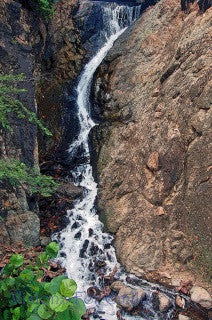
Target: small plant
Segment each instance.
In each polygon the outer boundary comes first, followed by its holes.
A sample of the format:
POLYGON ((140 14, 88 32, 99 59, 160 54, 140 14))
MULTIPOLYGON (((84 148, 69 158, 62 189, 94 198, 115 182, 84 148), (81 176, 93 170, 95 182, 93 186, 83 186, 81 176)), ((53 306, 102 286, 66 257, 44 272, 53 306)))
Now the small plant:
POLYGON ((26 91, 26 89, 21 89, 16 87, 13 83, 19 82, 24 80, 24 74, 12 75, 0 75, 0 122, 3 128, 10 130, 12 130, 9 119, 9 115, 14 114, 20 119, 24 119, 24 118, 28 119, 31 123, 35 123, 47 136, 52 136, 51 132, 43 125, 42 121, 38 119, 37 115, 33 112, 26 108, 20 100, 14 97, 26 91))
POLYGON ((49 259, 56 257, 59 247, 57 243, 53 242, 46 247, 46 251, 36 258, 34 263, 27 263, 21 254, 13 254, 10 259, 10 261, 4 268, 0 276, 0 320, 40 320, 44 319, 55 320, 81 320, 82 315, 84 315, 86 311, 84 303, 82 300, 73 296, 76 291, 77 286, 74 280, 68 278, 64 275, 57 276, 49 282, 43 281, 42 280, 44 274, 43 270, 48 266, 49 259))
POLYGON ((45 197, 49 196, 57 189, 58 185, 52 177, 41 174, 38 168, 31 168, 27 166, 23 163, 17 160, 13 159, 8 160, 0 159, 0 180, 9 182, 10 186, 17 186, 21 185, 29 194, 40 194, 45 197))
POLYGON ((42 16, 45 20, 48 20, 52 18, 54 13, 54 4, 60 1, 61 0, 38 0, 38 9, 42 16))

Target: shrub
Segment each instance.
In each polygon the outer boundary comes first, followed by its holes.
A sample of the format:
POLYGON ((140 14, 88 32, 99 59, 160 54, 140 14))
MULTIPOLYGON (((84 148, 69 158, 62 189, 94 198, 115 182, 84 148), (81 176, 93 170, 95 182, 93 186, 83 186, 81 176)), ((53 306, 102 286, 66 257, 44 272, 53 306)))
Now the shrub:
POLYGON ((68 278, 64 275, 57 276, 49 282, 41 281, 44 273, 42 269, 45 269, 48 265, 49 259, 56 257, 59 247, 54 241, 46 247, 46 251, 36 258, 34 263, 24 262, 23 256, 18 254, 13 254, 10 259, 10 262, 5 266, 1 275, 0 276, 0 312, 1 320, 40 320, 44 319, 55 320, 80 320, 86 309, 83 301, 73 296, 77 288, 77 286, 74 280, 68 278))
POLYGON ((41 174, 38 168, 31 168, 27 166, 23 163, 17 160, 13 159, 8 160, 0 159, 0 180, 7 181, 12 186, 17 186, 21 185, 29 194, 40 194, 45 197, 49 196, 57 189, 58 185, 52 177, 41 174))
POLYGON ((20 100, 14 97, 26 91, 26 89, 20 89, 13 85, 17 82, 23 81, 25 77, 24 74, 10 75, 0 75, 0 122, 4 129, 12 130, 9 119, 9 114, 14 114, 20 119, 24 119, 24 118, 28 119, 31 123, 35 123, 46 135, 51 136, 51 132, 43 125, 42 121, 38 119, 37 115, 33 112, 26 108, 20 100))

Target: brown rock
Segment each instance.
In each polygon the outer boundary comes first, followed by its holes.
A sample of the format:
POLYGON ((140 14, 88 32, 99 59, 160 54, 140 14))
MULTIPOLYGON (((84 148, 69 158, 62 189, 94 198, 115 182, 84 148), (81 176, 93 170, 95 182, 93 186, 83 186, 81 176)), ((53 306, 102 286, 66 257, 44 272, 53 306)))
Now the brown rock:
MULTIPOLYGON (((210 103, 210 73, 208 60, 211 44, 211 36, 204 30, 209 30, 212 12, 209 8, 203 15, 197 14, 198 6, 192 6, 188 14, 183 14, 178 0, 161 0, 155 6, 148 9, 130 30, 119 38, 97 72, 95 90, 95 99, 100 108, 103 121, 93 132, 93 139, 98 157, 97 168, 99 182, 98 205, 101 218, 106 223, 107 229, 115 234, 115 245, 118 258, 127 270, 141 276, 148 273, 161 274, 167 271, 172 278, 179 270, 191 271, 194 264, 189 265, 197 252, 210 252, 211 243, 211 215, 209 186, 210 182, 210 133, 209 124, 211 120, 210 103), (199 235, 196 253, 190 240, 192 234, 199 235)), ((205 265, 209 260, 205 259, 201 264, 205 265)))
POLYGON ((116 281, 112 283, 110 287, 113 291, 119 292, 121 288, 123 288, 125 286, 123 282, 119 281, 116 281))
POLYGON ((153 152, 149 157, 147 162, 147 166, 150 170, 154 171, 158 170, 159 164, 159 156, 158 152, 153 152))

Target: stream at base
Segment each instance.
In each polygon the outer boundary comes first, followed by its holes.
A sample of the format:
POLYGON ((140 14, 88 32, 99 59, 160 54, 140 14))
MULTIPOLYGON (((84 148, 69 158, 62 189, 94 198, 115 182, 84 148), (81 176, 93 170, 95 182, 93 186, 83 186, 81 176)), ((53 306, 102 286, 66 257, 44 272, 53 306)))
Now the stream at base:
MULTIPOLYGON (((83 194, 82 198, 75 201, 73 209, 68 211, 67 215, 69 222, 66 228, 53 238, 59 242, 61 248, 59 254, 58 259, 62 265, 66 270, 68 276, 76 281, 78 286, 77 296, 81 298, 85 301, 87 308, 96 308, 96 314, 91 319, 113 320, 117 319, 117 312, 118 308, 111 296, 108 297, 99 302, 87 296, 87 288, 94 286, 100 287, 104 284, 100 274, 108 274, 113 271, 116 266, 118 270, 115 276, 124 281, 128 275, 123 271, 116 258, 116 254, 112 244, 113 236, 103 232, 103 225, 100 221, 95 208, 95 201, 97 194, 97 185, 94 179, 90 162, 89 145, 88 138, 90 130, 96 125, 90 116, 91 104, 89 100, 92 81, 95 72, 107 53, 112 47, 115 41, 140 15, 140 6, 135 7, 111 3, 101 2, 101 6, 103 21, 103 28, 101 31, 104 41, 102 46, 85 66, 79 79, 78 85, 76 89, 77 93, 78 116, 80 127, 78 138, 70 145, 69 149, 70 157, 80 153, 87 162, 79 165, 72 172, 75 184, 83 188, 83 194)), ((141 316, 132 316, 125 314, 123 319, 140 319, 157 320, 161 319, 166 320, 171 319, 174 307, 174 294, 163 288, 143 281, 141 285, 144 289, 146 294, 146 299, 142 303, 146 313, 141 316), (173 306, 164 314, 154 310, 153 303, 152 292, 159 288, 168 295, 173 306)))

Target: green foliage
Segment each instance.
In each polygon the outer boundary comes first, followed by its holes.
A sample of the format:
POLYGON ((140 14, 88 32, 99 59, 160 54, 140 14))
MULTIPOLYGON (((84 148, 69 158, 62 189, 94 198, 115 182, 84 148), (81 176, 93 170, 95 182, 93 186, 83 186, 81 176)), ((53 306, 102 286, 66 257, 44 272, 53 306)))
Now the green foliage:
MULTIPOLYGON (((40 194, 45 197, 49 196, 57 189, 58 185, 53 179, 52 177, 41 174, 38 168, 31 168, 27 166, 23 163, 17 160, 13 159, 8 160, 0 159, 0 180, 7 181, 13 186, 17 186, 21 185, 29 194, 40 194)), ((56 247, 49 248, 52 254, 49 253, 52 259, 54 252, 58 249, 56 244, 55 245, 56 247)))
POLYGON ((52 18, 54 13, 54 4, 60 0, 38 0, 38 9, 42 16, 45 20, 48 20, 52 18))
POLYGON ((36 113, 33 112, 26 108, 20 100, 15 98, 18 95, 27 91, 24 89, 17 88, 14 84, 24 80, 24 75, 22 74, 15 75, 9 74, 11 75, 0 75, 0 122, 4 129, 12 130, 9 120, 9 114, 15 114, 17 118, 22 119, 27 118, 31 123, 35 123, 48 137, 52 135, 50 131, 43 125, 42 121, 38 119, 36 113))
POLYGON ((41 282, 40 279, 43 273, 42 268, 48 268, 48 262, 51 257, 52 247, 55 256, 56 247, 58 251, 58 245, 55 243, 50 243, 47 247, 45 252, 40 255, 35 261, 35 263, 26 263, 21 255, 16 254, 11 257, 10 263, 6 265, 0 276, 0 320, 40 320, 44 319, 55 320, 81 320, 82 315, 85 314, 86 310, 84 303, 81 299, 73 297, 77 287, 75 282, 65 276, 59 276, 53 279, 49 282, 41 282))

